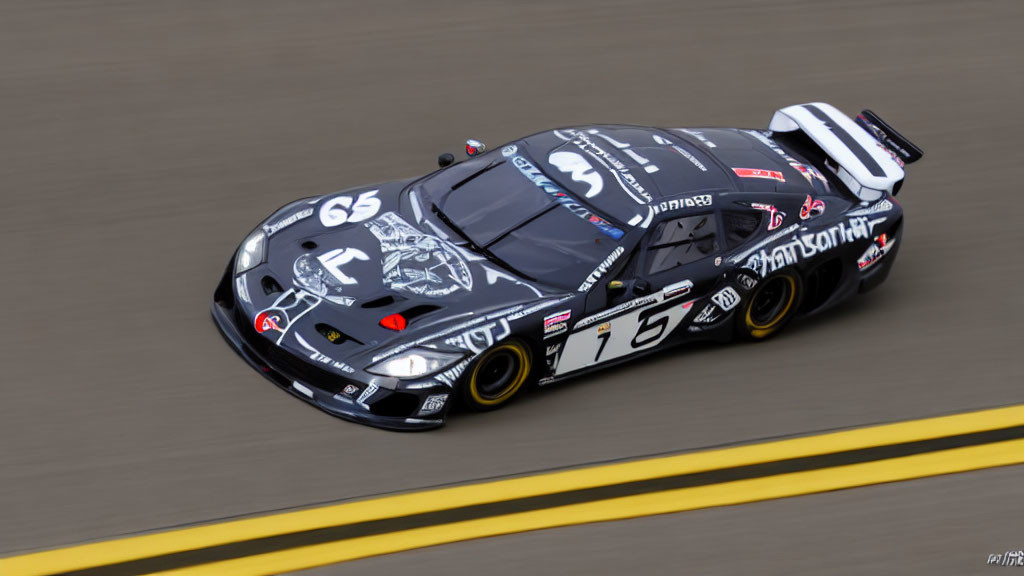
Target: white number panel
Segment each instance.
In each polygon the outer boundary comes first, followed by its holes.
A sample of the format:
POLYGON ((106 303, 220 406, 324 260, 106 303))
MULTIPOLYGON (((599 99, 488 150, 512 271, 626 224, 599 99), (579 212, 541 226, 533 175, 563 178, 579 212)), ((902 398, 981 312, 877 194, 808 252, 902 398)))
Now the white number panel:
POLYGON ((556 376, 625 356, 656 346, 676 329, 691 309, 693 301, 684 301, 685 292, 665 299, 666 290, 657 294, 633 300, 579 321, 574 332, 569 335, 555 371, 556 376))

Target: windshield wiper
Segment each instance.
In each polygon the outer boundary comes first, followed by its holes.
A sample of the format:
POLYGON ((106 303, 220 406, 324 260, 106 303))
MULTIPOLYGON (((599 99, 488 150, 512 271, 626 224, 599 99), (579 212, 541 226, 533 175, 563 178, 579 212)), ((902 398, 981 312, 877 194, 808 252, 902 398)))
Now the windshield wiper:
POLYGON ((473 173, 451 186, 451 190, 455 190, 488 171, 504 163, 504 160, 500 159, 494 159, 483 168, 473 173))
POLYGON ((519 271, 487 249, 478 245, 445 214, 443 213, 435 203, 431 203, 431 212, 448 227, 464 239, 473 251, 483 255, 489 260, 497 264, 508 271, 524 279, 531 281, 537 280, 519 271))

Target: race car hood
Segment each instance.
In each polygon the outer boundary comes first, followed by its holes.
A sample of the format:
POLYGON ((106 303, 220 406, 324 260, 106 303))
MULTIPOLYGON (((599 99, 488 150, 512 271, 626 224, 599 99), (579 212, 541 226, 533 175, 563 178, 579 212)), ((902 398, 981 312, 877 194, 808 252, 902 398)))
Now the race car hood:
POLYGON ((495 310, 542 300, 552 295, 551 290, 523 280, 460 244, 436 223, 424 221, 422 211, 412 210, 403 195, 404 181, 374 187, 354 189, 294 203, 279 210, 261 227, 268 236, 266 264, 248 273, 245 282, 252 299, 248 313, 257 331, 276 341, 278 345, 317 359, 315 355, 342 358, 361 369, 359 357, 366 354, 368 360, 378 351, 421 338, 495 310))

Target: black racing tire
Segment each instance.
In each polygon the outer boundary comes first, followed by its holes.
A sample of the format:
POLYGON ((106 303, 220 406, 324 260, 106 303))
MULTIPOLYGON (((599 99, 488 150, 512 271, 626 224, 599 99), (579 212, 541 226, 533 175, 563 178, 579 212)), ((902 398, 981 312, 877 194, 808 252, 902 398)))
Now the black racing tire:
POLYGON ((803 296, 803 282, 798 274, 791 270, 783 270, 764 279, 758 284, 744 303, 736 315, 737 332, 741 338, 755 341, 767 339, 781 331, 793 318, 799 309, 803 296))
POLYGON ((474 411, 488 411, 497 409, 505 405, 525 387, 533 372, 533 355, 529 346, 517 339, 509 339, 498 344, 483 352, 466 370, 460 389, 460 394, 463 405, 474 411))

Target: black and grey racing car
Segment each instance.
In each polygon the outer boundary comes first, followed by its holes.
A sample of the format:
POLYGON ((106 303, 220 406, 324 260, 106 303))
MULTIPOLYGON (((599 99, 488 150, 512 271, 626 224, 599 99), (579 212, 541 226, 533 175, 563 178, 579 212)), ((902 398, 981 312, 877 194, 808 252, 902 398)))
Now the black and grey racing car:
POLYGON ((390 429, 423 429, 441 426, 456 401, 478 411, 503 407, 530 383, 545 385, 682 343, 699 340, 765 339, 779 332, 793 318, 822 311, 853 295, 876 287, 886 278, 901 242, 903 213, 895 197, 904 179, 904 166, 921 158, 923 152, 869 110, 852 119, 824 102, 778 109, 766 130, 719 128, 668 129, 620 125, 590 125, 544 131, 486 152, 482 143, 469 140, 463 162, 442 154, 440 169, 426 176, 297 200, 274 212, 241 242, 215 292, 212 316, 229 343, 252 367, 290 393, 342 418, 390 429))

